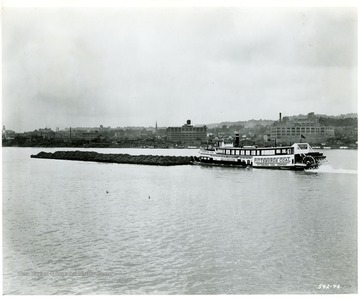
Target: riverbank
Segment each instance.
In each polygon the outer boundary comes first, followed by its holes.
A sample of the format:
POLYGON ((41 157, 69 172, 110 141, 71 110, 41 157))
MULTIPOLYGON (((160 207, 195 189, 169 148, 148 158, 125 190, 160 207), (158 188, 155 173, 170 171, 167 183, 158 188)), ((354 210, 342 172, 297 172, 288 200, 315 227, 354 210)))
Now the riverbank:
POLYGON ((131 164, 154 165, 168 166, 181 165, 187 165, 194 164, 192 163, 198 159, 194 156, 170 156, 142 155, 118 154, 99 153, 91 151, 57 151, 53 153, 45 152, 43 151, 35 155, 31 155, 31 158, 48 159, 72 160, 81 161, 99 162, 110 163, 131 164))
MULTIPOLYGON (((65 143, 59 143, 61 144, 53 143, 37 143, 39 144, 25 143, 21 144, 5 142, 2 142, 2 147, 25 148, 80 148, 104 148, 102 149, 110 148, 114 148, 125 149, 129 148, 140 149, 194 149, 202 147, 200 146, 176 145, 172 144, 160 145, 154 145, 132 144, 127 143, 121 144, 106 144, 108 143, 101 144, 93 143, 89 144, 65 143)), ((340 149, 344 150, 348 149, 353 150, 357 150, 359 146, 352 144, 348 145, 344 144, 340 144, 325 146, 320 146, 309 144, 315 149, 319 149, 323 150, 332 149, 340 149)), ((255 144, 254 146, 261 147, 273 147, 271 146, 264 146, 255 144)), ((206 144, 201 145, 206 147, 206 144)))

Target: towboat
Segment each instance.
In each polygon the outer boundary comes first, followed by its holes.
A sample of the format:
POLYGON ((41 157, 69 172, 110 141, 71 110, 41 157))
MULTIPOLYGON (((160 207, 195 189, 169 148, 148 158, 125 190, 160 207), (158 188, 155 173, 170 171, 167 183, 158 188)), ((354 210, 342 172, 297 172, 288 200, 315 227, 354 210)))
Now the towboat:
POLYGON ((200 149, 200 156, 198 160, 198 164, 205 165, 236 166, 242 167, 265 168, 270 168, 294 170, 301 170, 318 168, 325 159, 324 154, 314 150, 308 143, 295 143, 290 146, 268 147, 259 148, 255 146, 245 146, 241 147, 235 146, 227 146, 223 144, 219 146, 203 148, 200 149))

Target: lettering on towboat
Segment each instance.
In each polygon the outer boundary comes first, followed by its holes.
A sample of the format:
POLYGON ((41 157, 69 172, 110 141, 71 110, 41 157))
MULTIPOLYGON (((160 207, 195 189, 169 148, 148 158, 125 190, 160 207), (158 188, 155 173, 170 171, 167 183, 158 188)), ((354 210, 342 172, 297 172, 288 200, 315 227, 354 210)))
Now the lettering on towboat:
POLYGON ((275 165, 273 164, 280 165, 286 165, 292 162, 290 157, 275 157, 263 158, 259 158, 255 157, 254 159, 254 163, 257 165, 275 165))

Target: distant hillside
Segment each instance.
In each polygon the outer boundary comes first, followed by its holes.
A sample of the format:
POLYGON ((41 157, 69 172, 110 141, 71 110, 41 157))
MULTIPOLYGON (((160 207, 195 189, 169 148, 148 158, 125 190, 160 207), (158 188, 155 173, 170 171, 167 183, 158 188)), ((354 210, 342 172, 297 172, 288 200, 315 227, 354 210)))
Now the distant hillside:
MULTIPOLYGON (((347 113, 349 114, 333 115, 319 114, 315 114, 315 117, 319 118, 320 122, 325 125, 340 126, 354 126, 357 121, 358 117, 357 113, 347 113)), ((228 121, 217 123, 207 124, 207 128, 212 129, 217 127, 221 127, 225 125, 228 127, 233 126, 242 126, 245 128, 252 128, 258 125, 269 126, 279 119, 273 120, 264 120, 262 119, 258 120, 252 119, 245 121, 233 121, 235 122, 228 121)), ((282 115, 290 120, 297 118, 306 118, 308 117, 307 113, 306 115, 298 114, 300 115, 294 115, 292 116, 282 115)))
POLYGON ((327 117, 320 117, 319 119, 319 123, 325 126, 344 127, 356 127, 358 126, 358 122, 357 118, 339 118, 331 117, 333 118, 327 117))
POLYGON ((218 127, 227 126, 227 127, 234 126, 243 126, 246 128, 251 128, 257 126, 257 125, 268 126, 274 123, 274 120, 264 120, 262 119, 258 120, 250 119, 252 120, 244 121, 238 121, 232 122, 228 121, 219 123, 207 124, 207 127, 210 129, 218 127))
POLYGON ((316 116, 326 118, 344 119, 347 118, 356 118, 357 120, 358 116, 357 113, 348 113, 348 114, 334 115, 328 115, 320 114, 316 114, 316 116))
MULTIPOLYGON (((346 119, 350 118, 357 119, 358 117, 357 113, 349 113, 347 114, 335 115, 317 114, 313 115, 318 118, 323 118, 340 119, 346 119)), ((287 115, 283 115, 283 117, 285 117, 291 120, 291 119, 298 118, 306 118, 309 116, 307 115, 300 114, 298 115, 289 116, 287 115)))

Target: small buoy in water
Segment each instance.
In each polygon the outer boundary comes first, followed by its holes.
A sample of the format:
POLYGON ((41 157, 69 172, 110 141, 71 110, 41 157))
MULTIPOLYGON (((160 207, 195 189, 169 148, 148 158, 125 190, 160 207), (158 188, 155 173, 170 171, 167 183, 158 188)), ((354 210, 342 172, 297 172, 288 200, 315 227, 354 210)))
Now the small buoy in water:
POLYGON ((107 194, 110 192, 106 191, 107 194))
POLYGON ((150 196, 147 198, 150 199, 150 196))

